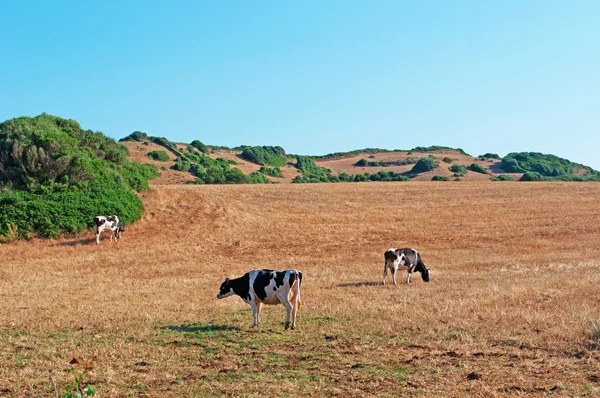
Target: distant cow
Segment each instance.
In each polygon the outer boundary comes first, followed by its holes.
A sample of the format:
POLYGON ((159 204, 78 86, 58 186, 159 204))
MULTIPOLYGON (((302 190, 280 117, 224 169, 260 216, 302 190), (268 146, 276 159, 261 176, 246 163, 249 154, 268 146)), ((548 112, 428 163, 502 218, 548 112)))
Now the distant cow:
POLYGON ((241 277, 234 279, 226 279, 221 285, 217 298, 221 299, 235 294, 241 297, 244 301, 250 305, 253 313, 253 328, 259 325, 259 315, 261 310, 262 304, 275 305, 281 303, 286 307, 287 312, 285 324, 286 331, 290 326, 290 314, 291 316, 291 329, 294 329, 296 325, 296 315, 298 308, 301 303, 300 292, 300 287, 303 276, 301 272, 293 269, 289 270, 276 271, 264 269, 265 270, 252 270, 241 277))
POLYGON ((100 234, 106 229, 110 230, 110 240, 112 243, 113 234, 115 238, 115 243, 117 243, 118 238, 121 238, 124 231, 120 222, 117 216, 114 216, 98 216, 94 218, 94 222, 96 227, 96 241, 99 246, 100 242, 100 234))
POLYGON ((412 272, 421 272, 423 281, 429 282, 430 278, 430 271, 425 266, 420 255, 416 250, 409 248, 390 248, 384 253, 385 261, 382 284, 385 284, 388 268, 392 273, 393 284, 396 285, 396 272, 398 268, 407 269, 408 275, 406 283, 411 283, 411 276, 412 272))

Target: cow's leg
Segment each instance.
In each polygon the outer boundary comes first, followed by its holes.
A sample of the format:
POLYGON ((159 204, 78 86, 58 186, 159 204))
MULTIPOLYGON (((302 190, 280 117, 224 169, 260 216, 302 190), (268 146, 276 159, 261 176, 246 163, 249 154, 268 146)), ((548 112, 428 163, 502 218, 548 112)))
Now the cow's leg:
POLYGON ((253 300, 251 300, 249 304, 250 304, 252 310, 253 316, 253 323, 252 327, 254 327, 258 326, 258 309, 255 301, 253 300))
POLYGON ((388 268, 387 261, 385 265, 384 264, 384 268, 383 275, 382 284, 385 285, 386 278, 387 276, 388 268))
POLYGON ((408 275, 406 283, 409 284, 411 283, 411 274, 412 276, 410 269, 408 272, 408 275))
POLYGON ((296 317, 297 311, 299 307, 300 301, 300 292, 298 291, 292 291, 291 303, 292 305, 292 314, 291 312, 292 317, 291 330, 295 329, 296 323, 296 317))
POLYGON ((285 325, 285 330, 289 329, 290 325, 290 318, 292 311, 293 308, 292 305, 287 297, 286 297, 282 300, 281 301, 284 306, 285 306, 287 311, 285 325))
POLYGON ((397 268, 393 267, 395 268, 392 268, 392 274, 393 284, 396 285, 397 285, 397 284, 396 278, 397 268))
POLYGON ((255 299, 256 311, 256 325, 259 325, 260 321, 259 320, 260 313, 262 308, 263 303, 255 299))
POLYGON ((96 231, 96 240, 98 246, 100 243, 100 231, 98 228, 96 231))

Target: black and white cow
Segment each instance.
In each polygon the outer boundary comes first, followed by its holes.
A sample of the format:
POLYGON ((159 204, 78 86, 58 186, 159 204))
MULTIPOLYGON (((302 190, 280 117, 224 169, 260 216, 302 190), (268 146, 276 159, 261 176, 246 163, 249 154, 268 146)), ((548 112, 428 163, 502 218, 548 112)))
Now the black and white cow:
POLYGON ((253 327, 258 326, 260 313, 262 304, 275 305, 281 303, 286 307, 287 312, 285 324, 286 331, 290 326, 290 315, 291 317, 291 329, 294 329, 296 325, 296 313, 301 303, 300 292, 300 287, 302 279, 302 272, 292 269, 288 270, 276 271, 264 269, 265 270, 252 270, 241 277, 234 279, 227 279, 221 284, 217 298, 220 299, 231 296, 235 294, 241 297, 244 301, 250 305, 253 313, 253 327))
POLYGON ((94 221, 96 228, 96 241, 99 246, 100 242, 100 234, 106 229, 110 229, 110 239, 111 243, 114 235, 115 239, 115 243, 117 243, 117 239, 121 237, 124 230, 117 216, 95 216, 94 221))
POLYGON ((385 261, 382 284, 384 284, 387 276, 388 268, 392 273, 393 284, 396 285, 396 272, 398 268, 407 269, 408 275, 406 283, 411 283, 411 276, 412 272, 421 272, 423 281, 429 282, 430 278, 430 271, 425 266, 420 255, 416 250, 409 248, 390 248, 384 253, 385 261))

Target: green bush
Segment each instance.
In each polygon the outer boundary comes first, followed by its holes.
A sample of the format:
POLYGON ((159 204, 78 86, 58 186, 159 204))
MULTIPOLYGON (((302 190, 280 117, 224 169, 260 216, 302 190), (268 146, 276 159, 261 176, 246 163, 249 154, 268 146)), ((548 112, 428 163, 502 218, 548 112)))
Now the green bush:
POLYGON ((453 162, 453 159, 449 157, 445 157, 441 160, 444 160, 442 161, 449 164, 453 162))
POLYGON ((436 175, 435 174, 432 178, 432 181, 450 181, 450 178, 446 176, 436 175))
POLYGON ((209 152, 209 148, 204 144, 198 140, 194 140, 189 144, 193 147, 197 149, 201 152, 203 153, 207 153, 209 152))
POLYGON ((318 166, 311 157, 307 156, 297 156, 296 168, 299 170, 302 176, 298 176, 291 182, 329 182, 332 176, 331 172, 323 168, 318 166))
POLYGON ((153 160, 164 162, 169 160, 169 156, 166 151, 162 150, 155 150, 148 153, 147 154, 150 158, 155 159, 153 160))
POLYGON ((476 163, 472 163, 468 168, 469 170, 483 174, 488 174, 488 172, 485 168, 480 165, 476 163))
POLYGON ((589 167, 574 163, 554 155, 550 155, 533 152, 523 152, 519 153, 510 153, 502 159, 502 169, 510 173, 535 172, 547 177, 556 177, 566 175, 573 175, 577 172, 587 175, 600 175, 599 172, 589 167))
POLYGON ((439 167, 439 166, 438 162, 434 159, 430 157, 420 158, 419 160, 411 170, 411 173, 418 173, 427 172, 439 167))
POLYGON ((412 149, 411 152, 430 152, 438 150, 450 150, 458 152, 464 155, 470 156, 463 149, 459 148, 454 148, 443 146, 438 146, 420 147, 420 146, 412 149))
POLYGON ((119 140, 119 142, 126 142, 128 141, 143 142, 148 140, 148 137, 146 133, 138 131, 134 131, 132 134, 119 140))
POLYGON ((520 181, 542 181, 545 179, 544 178, 540 173, 534 172, 527 172, 523 174, 519 180, 520 181))
POLYGON ((487 153, 482 155, 481 155, 477 158, 483 160, 493 159, 497 159, 499 160, 501 159, 500 156, 494 153, 487 153))
POLYGON ((176 163, 171 167, 175 170, 183 172, 188 172, 191 168, 192 166, 190 162, 186 159, 181 157, 177 157, 176 159, 176 163))
POLYGON ((245 147, 240 156, 244 159, 260 165, 283 166, 286 164, 287 160, 284 149, 278 146, 254 146, 250 147, 245 147))
POLYGON ((149 190, 147 180, 158 175, 157 167, 126 161, 127 152, 126 148, 100 133, 82 129, 76 121, 63 119, 52 115, 43 114, 34 118, 24 117, 5 121, 0 126, 0 236, 14 236, 25 238, 30 236, 49 237, 82 232, 86 227, 93 227, 93 217, 100 214, 117 214, 124 224, 138 220, 142 213, 142 204, 134 191, 149 190))
POLYGON ((365 160, 364 158, 362 159, 361 159, 354 164, 354 166, 361 167, 365 167, 369 163, 366 158, 365 160))
POLYGON ((497 175, 498 180, 503 181, 514 181, 514 179, 510 176, 503 174, 498 176, 497 175))
POLYGON ((282 177, 281 170, 279 167, 269 168, 271 167, 261 166, 258 172, 269 176, 280 178, 282 177))
POLYGON ((448 169, 454 173, 459 173, 463 175, 467 173, 467 168, 463 165, 458 164, 454 164, 448 168, 448 169))

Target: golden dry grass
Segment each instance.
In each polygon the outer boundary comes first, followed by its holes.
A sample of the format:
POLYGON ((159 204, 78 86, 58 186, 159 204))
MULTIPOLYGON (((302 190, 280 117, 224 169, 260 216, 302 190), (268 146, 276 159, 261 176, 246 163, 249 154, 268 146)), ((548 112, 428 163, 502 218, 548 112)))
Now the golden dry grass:
POLYGON ((0 395, 55 397, 48 370, 62 393, 78 374, 103 397, 256 396, 596 396, 600 394, 600 343, 593 339, 591 323, 600 320, 600 185, 591 183, 409 183, 391 183, 229 186, 154 185, 152 192, 141 195, 147 209, 143 220, 126 228, 123 240, 112 246, 105 235, 97 247, 92 232, 73 239, 11 243, 0 247, 0 395), (297 330, 283 332, 284 307, 265 307, 260 329, 251 329, 251 310, 238 297, 216 300, 218 286, 226 276, 238 276, 253 268, 297 268, 305 274, 297 330), (381 285, 384 249, 408 245, 419 250, 433 277, 427 285, 416 274, 412 285, 381 285))

